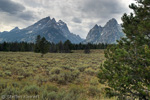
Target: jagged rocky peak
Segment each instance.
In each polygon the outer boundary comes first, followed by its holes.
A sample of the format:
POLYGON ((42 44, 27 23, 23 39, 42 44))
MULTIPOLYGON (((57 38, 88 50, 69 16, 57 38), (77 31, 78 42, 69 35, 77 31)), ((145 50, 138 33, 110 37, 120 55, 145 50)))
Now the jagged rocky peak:
POLYGON ((51 21, 52 23, 56 23, 56 21, 54 17, 51 21))
POLYGON ((50 16, 49 16, 47 17, 46 17, 37 22, 38 23, 45 23, 51 20, 50 16))
POLYGON ((56 23, 61 26, 66 25, 66 23, 61 20, 60 20, 56 23))
POLYGON ((48 20, 51 20, 50 16, 48 16, 42 19, 48 20))
POLYGON ((91 29, 87 36, 85 41, 82 43, 90 43, 88 42, 92 43, 96 43, 94 44, 101 43, 106 43, 111 44, 116 43, 116 40, 118 40, 122 37, 124 36, 124 32, 123 34, 121 27, 120 29, 121 26, 120 26, 115 18, 113 18, 107 22, 104 27, 103 27, 96 25, 91 29))
POLYGON ((113 18, 107 22, 105 26, 106 27, 112 27, 118 25, 118 23, 116 19, 114 18, 113 18))
POLYGON ((58 23, 65 23, 61 20, 59 20, 58 23))
POLYGON ((5 39, 1 40, 0 41, 1 42, 5 41, 4 40, 8 42, 12 42, 15 41, 20 42, 24 41, 25 42, 35 42, 36 36, 38 35, 42 35, 40 36, 44 37, 50 42, 59 43, 57 42, 63 41, 63 42, 67 40, 69 40, 73 43, 79 43, 83 40, 78 36, 75 36, 77 35, 71 33, 68 28, 66 23, 60 20, 61 21, 56 22, 55 18, 51 19, 48 15, 48 17, 43 18, 37 22, 32 25, 31 25, 26 28, 22 29, 16 28, 9 32, 4 32, 0 34, 0 37, 5 39))
POLYGON ((99 26, 99 30, 102 31, 103 29, 103 28, 100 24, 99 26))
POLYGON ((103 28, 101 27, 103 26, 99 25, 100 28, 103 28))
POLYGON ((21 30, 17 27, 15 27, 15 28, 11 30, 11 32, 21 30))
POLYGON ((96 29, 94 28, 98 28, 100 27, 96 24, 93 28, 96 29))
POLYGON ((93 30, 97 29, 100 30, 103 28, 100 24, 98 27, 97 23, 92 29, 93 30))

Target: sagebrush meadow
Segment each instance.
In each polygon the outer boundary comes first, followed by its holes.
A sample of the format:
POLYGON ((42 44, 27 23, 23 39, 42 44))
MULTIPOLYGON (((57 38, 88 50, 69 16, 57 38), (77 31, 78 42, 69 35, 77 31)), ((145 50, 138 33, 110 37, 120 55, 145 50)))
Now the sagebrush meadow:
MULTIPOLYGON (((38 95, 39 96, 38 100, 44 99, 45 100, 70 100, 70 98, 72 98, 71 100, 94 100, 107 99, 105 93, 104 88, 103 90, 104 85, 99 84, 98 80, 97 75, 99 71, 100 64, 105 60, 104 55, 104 51, 102 50, 91 50, 91 54, 84 54, 84 50, 77 50, 72 53, 64 54, 66 53, 49 53, 45 55, 45 56, 41 58, 41 54, 37 53, 27 52, 0 52, 0 81, 1 79, 0 86, 0 92, 1 96, 4 95, 21 95, 27 95, 34 96, 38 95)), ((112 99, 108 99, 109 100, 114 100, 112 99)), ((31 100, 33 99, 32 97, 31 100)))

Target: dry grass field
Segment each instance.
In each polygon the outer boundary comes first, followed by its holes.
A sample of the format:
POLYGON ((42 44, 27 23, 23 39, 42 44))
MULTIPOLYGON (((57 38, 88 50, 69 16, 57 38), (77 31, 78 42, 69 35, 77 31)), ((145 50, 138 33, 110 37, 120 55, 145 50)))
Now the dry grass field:
POLYGON ((46 54, 42 59, 41 54, 30 52, 0 52, 0 93, 1 99, 7 99, 12 98, 12 100, 115 100, 115 98, 108 98, 105 96, 104 85, 99 84, 97 76, 97 74, 99 71, 99 67, 101 63, 105 60, 104 55, 104 51, 102 50, 92 50, 90 54, 84 54, 82 50, 80 51, 73 51, 73 53, 50 53, 46 54))

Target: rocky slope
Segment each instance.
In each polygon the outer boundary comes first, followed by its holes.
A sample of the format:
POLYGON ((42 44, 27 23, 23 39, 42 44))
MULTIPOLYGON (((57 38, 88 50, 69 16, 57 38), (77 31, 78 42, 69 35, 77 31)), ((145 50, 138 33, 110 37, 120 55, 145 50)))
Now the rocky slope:
POLYGON ((52 42, 57 43, 61 41, 63 41, 63 42, 67 40, 69 40, 73 43, 81 43, 79 42, 83 41, 79 36, 74 34, 70 32, 67 26, 67 24, 60 20, 61 21, 55 22, 57 21, 53 18, 52 20, 50 17, 48 17, 41 19, 41 20, 34 24, 26 28, 22 29, 20 29, 17 27, 8 32, 4 32, 0 33, 0 42, 5 42, 3 41, 10 42, 16 42, 14 41, 21 42, 35 42, 36 36, 39 35, 46 38, 49 42, 52 42))
POLYGON ((117 19, 112 18, 114 19, 109 20, 104 27, 103 27, 96 25, 90 30, 86 38, 83 43, 93 43, 95 44, 100 43, 104 43, 111 44, 116 43, 116 40, 118 40, 125 35, 124 34, 122 31, 121 25, 118 24, 116 20, 117 19))

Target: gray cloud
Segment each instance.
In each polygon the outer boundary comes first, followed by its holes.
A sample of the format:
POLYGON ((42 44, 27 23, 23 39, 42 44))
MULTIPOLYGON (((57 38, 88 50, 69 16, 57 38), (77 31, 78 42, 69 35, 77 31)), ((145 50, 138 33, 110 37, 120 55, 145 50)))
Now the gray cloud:
POLYGON ((119 0, 110 0, 112 1, 108 0, 85 0, 83 1, 85 2, 81 3, 80 4, 81 8, 80 6, 82 12, 84 16, 82 17, 88 17, 99 18, 103 18, 105 19, 111 16, 113 16, 117 14, 121 14, 122 12, 126 11, 127 7, 123 5, 120 1, 119 3, 119 0))
POLYGON ((25 11, 25 7, 22 5, 18 3, 16 3, 10 0, 0 0, 0 11, 5 12, 12 14, 15 14, 23 11, 24 9, 25 11))
POLYGON ((17 15, 19 18, 26 20, 34 20, 36 16, 35 17, 34 12, 29 11, 25 11, 17 15))
POLYGON ((120 24, 121 22, 121 16, 125 13, 129 13, 130 9, 129 11, 128 4, 132 2, 130 1, 135 1, 133 0, 0 0, 0 20, 1 18, 0 26, 4 26, 3 27, 3 29, 0 27, 0 30, 9 29, 10 29, 10 26, 18 26, 23 28, 28 26, 45 17, 48 16, 56 18, 56 20, 63 20, 68 26, 71 32, 72 32, 79 35, 83 38, 85 38, 88 32, 95 24, 102 25, 102 26, 107 23, 106 22, 112 18, 116 18, 120 24))
POLYGON ((124 4, 118 1, 120 0, 110 0, 112 1, 108 0, 83 0, 83 2, 78 4, 80 9, 81 9, 82 15, 84 17, 92 18, 107 19, 114 16, 115 17, 117 15, 121 14, 127 10, 127 7, 123 5, 124 4))
POLYGON ((14 16, 21 19, 26 20, 33 20, 35 16, 34 14, 35 13, 31 11, 27 11, 25 7, 21 4, 13 1, 11 0, 0 0, 0 11, 4 13, 6 13, 7 16, 14 16))
POLYGON ((82 23, 82 20, 80 18, 74 17, 72 20, 73 22, 78 23, 82 23))

